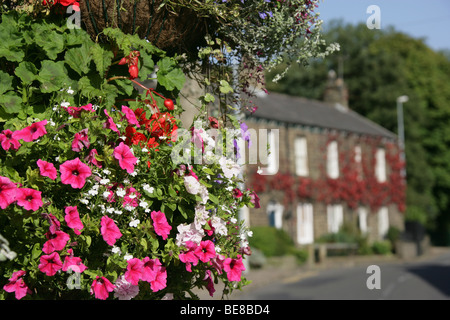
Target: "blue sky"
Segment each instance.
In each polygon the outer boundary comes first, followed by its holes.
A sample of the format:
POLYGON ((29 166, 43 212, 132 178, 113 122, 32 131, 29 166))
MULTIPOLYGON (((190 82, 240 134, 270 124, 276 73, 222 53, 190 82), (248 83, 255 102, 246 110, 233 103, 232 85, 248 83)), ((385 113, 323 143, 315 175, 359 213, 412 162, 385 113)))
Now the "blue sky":
POLYGON ((371 14, 366 12, 369 5, 377 5, 380 9, 381 29, 385 28, 391 25, 397 30, 405 33, 415 38, 424 38, 426 44, 435 50, 446 49, 450 50, 450 0, 319 0, 319 6, 315 11, 320 13, 320 19, 324 21, 324 25, 329 21, 335 19, 342 19, 344 22, 354 24, 361 23, 365 23, 371 14))

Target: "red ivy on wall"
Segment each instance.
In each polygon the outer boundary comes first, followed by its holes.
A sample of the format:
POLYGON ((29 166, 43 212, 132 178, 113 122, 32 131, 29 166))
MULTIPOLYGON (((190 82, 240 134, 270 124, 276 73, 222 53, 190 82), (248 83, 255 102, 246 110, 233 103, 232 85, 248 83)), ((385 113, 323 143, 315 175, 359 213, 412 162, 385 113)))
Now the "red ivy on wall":
MULTIPOLYGON (((319 179, 313 179, 309 177, 300 177, 288 172, 280 172, 271 176, 261 175, 256 172, 251 173, 250 183, 255 192, 262 193, 272 190, 283 191, 284 195, 283 202, 285 206, 293 203, 296 198, 298 201, 313 200, 328 204, 340 202, 346 203, 348 207, 354 209, 361 205, 369 206, 374 211, 384 205, 395 204, 400 212, 404 212, 406 208, 405 201, 406 185, 402 173, 405 165, 400 158, 397 145, 385 142, 386 166, 390 170, 386 182, 380 182, 376 179, 374 171, 376 159, 375 153, 380 141, 376 139, 368 139, 363 142, 370 145, 372 152, 369 156, 363 154, 360 162, 356 162, 354 151, 346 154, 341 152, 339 159, 341 170, 340 178, 332 179, 327 177, 324 165, 320 166, 321 174, 319 179)), ((325 145, 338 137, 330 136, 325 145)))

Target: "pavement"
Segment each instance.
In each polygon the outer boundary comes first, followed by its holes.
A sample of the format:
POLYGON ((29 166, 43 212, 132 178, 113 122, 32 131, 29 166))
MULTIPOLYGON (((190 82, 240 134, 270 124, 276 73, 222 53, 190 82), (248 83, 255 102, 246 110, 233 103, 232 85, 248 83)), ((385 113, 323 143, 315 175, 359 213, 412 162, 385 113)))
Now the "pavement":
POLYGON ((240 290, 235 290, 229 295, 222 297, 222 292, 225 285, 220 282, 214 286, 216 290, 212 298, 209 294, 207 290, 192 290, 202 300, 239 300, 240 295, 249 293, 262 287, 275 283, 294 283, 306 278, 315 276, 323 270, 335 268, 348 268, 360 265, 366 265, 388 263, 406 263, 422 261, 426 261, 440 256, 444 254, 450 253, 450 247, 429 247, 425 253, 416 257, 405 259, 400 258, 395 255, 378 255, 335 257, 328 257, 326 260, 319 263, 308 264, 306 263, 301 265, 297 264, 294 257, 290 256, 268 259, 267 263, 261 268, 254 269, 248 267, 243 275, 247 280, 251 280, 251 283, 240 290))

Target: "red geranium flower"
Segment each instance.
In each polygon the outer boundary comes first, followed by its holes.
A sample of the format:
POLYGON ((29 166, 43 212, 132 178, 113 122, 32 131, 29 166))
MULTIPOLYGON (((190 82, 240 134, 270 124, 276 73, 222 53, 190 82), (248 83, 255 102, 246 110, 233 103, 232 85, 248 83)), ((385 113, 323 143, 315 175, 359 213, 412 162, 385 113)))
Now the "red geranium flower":
POLYGON ((176 140, 176 135, 178 127, 176 124, 176 120, 171 114, 166 112, 167 113, 156 113, 151 116, 150 121, 147 125, 147 130, 150 132, 152 136, 159 138, 163 136, 167 137, 174 141, 176 140))

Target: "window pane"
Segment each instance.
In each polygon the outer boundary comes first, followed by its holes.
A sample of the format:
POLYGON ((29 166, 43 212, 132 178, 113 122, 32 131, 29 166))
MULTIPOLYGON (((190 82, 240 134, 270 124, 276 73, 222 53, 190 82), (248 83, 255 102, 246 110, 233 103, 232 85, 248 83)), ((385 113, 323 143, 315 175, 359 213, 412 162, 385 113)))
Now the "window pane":
POLYGON ((386 173, 385 154, 385 150, 381 148, 379 148, 376 153, 376 170, 375 174, 378 181, 381 182, 385 182, 386 180, 386 173))
POLYGON ((295 141, 295 154, 296 174, 300 176, 308 176, 309 172, 308 167, 307 143, 307 142, 306 138, 302 137, 297 137, 295 141))
POLYGON ((336 141, 332 141, 328 144, 327 149, 327 173, 329 177, 335 179, 339 177, 339 160, 338 149, 338 145, 336 141))

